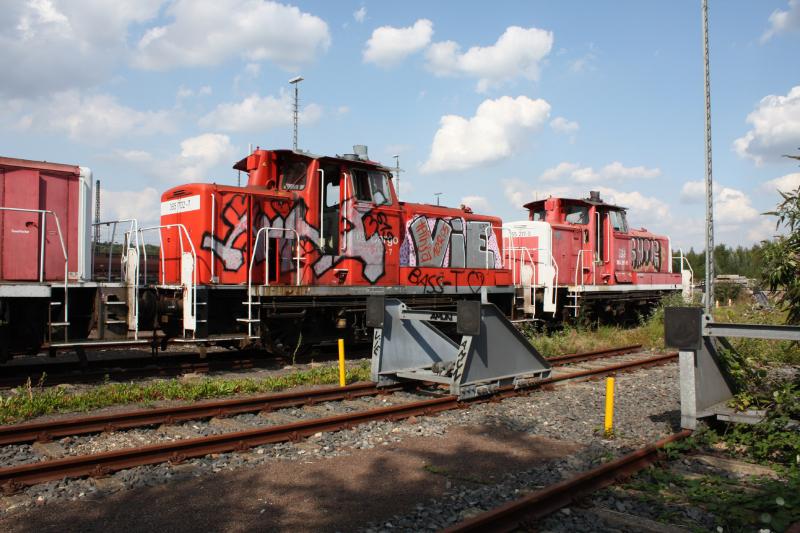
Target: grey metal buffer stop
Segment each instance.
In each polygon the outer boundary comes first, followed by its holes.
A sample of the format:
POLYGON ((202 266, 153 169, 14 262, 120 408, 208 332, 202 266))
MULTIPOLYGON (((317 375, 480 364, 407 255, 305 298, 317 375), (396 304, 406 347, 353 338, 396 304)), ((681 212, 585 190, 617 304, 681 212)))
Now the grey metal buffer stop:
POLYGON ((433 382, 448 385, 452 394, 464 399, 490 394, 505 386, 519 387, 534 381, 548 378, 551 373, 550 365, 494 304, 488 304, 477 301, 458 301, 457 311, 417 310, 410 309, 399 300, 375 296, 367 300, 367 326, 374 328, 372 355, 372 378, 380 387, 407 381, 433 382), (455 324, 460 341, 456 342, 437 327, 436 324, 455 324))
POLYGON ((764 417, 764 411, 737 411, 728 405, 728 401, 740 390, 726 366, 720 352, 735 350, 726 338, 756 338, 760 339, 800 341, 800 326, 724 323, 714 322, 711 315, 696 307, 668 307, 665 311, 665 345, 679 350, 680 389, 681 403, 681 426, 686 429, 696 429, 698 419, 715 418, 719 420, 744 423, 756 423, 764 417))

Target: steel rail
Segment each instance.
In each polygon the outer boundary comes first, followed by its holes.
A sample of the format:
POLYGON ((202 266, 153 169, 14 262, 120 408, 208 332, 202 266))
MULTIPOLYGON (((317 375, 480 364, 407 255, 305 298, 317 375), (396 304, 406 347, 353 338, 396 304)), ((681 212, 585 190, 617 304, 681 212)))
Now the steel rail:
POLYGON ((401 387, 386 389, 377 389, 374 383, 361 382, 343 387, 329 387, 325 388, 198 403, 188 405, 138 410, 86 417, 79 417, 18 425, 0 426, 0 445, 17 444, 38 441, 45 441, 67 436, 117 430, 159 424, 172 424, 182 421, 234 415, 249 412, 274 410, 307 404, 358 398, 398 391, 401 387))
POLYGON ((521 529, 526 530, 535 526, 533 521, 544 517, 590 493, 615 483, 618 478, 632 475, 659 460, 659 452, 668 444, 688 437, 693 432, 684 430, 622 457, 523 497, 478 515, 445 529, 444 533, 490 532, 506 532, 521 529))
POLYGON ((542 386, 561 381, 576 379, 581 377, 594 376, 599 376, 613 372, 645 367, 661 364, 678 357, 678 352, 673 352, 643 359, 639 359, 620 363, 595 369, 590 369, 573 372, 559 376, 552 377, 536 382, 536 385, 542 386))
POLYGON ((115 471, 133 467, 164 462, 181 462, 187 459, 215 453, 238 451, 265 444, 299 440, 317 433, 350 428, 367 422, 386 419, 398 420, 417 415, 429 415, 456 407, 460 404, 455 395, 412 403, 335 416, 206 437, 174 441, 89 455, 72 457, 0 469, 0 485, 6 493, 12 493, 26 486, 66 477, 95 476, 107 475, 115 471))
POLYGON ((580 353, 575 353, 547 358, 547 361, 551 363, 563 363, 561 364, 574 363, 599 358, 608 357, 630 353, 640 350, 643 346, 640 344, 621 347, 580 353))
MULTIPOLYGON (((361 383, 342 388, 338 387, 264 395, 242 398, 204 402, 181 406, 134 410, 110 414, 85 417, 75 417, 42 422, 0 426, 0 445, 19 444, 37 441, 46 441, 67 436, 116 430, 219 416, 228 416, 242 413, 291 407, 325 401, 335 401, 392 392, 400 390, 400 386, 389 389, 376 389, 374 383, 361 383)), ((589 370, 569 374, 567 378, 552 378, 536 383, 541 385, 594 374, 589 370)), ((632 347, 601 351, 607 357, 623 353, 632 347)), ((595 358, 601 356, 601 352, 592 352, 585 354, 572 354, 595 358)))
MULTIPOLYGON (((428 400, 323 418, 218 435, 157 444, 136 448, 130 448, 97 454, 45 461, 0 469, 0 485, 5 493, 13 493, 26 486, 67 477, 104 476, 116 471, 133 467, 164 462, 180 462, 190 458, 216 453, 243 451, 251 447, 277 442, 296 441, 319 432, 347 429, 367 422, 381 420, 399 420, 418 415, 431 415, 442 411, 513 396, 524 395, 546 384, 591 376, 598 376, 618 371, 661 364, 676 357, 678 353, 673 353, 596 369, 574 372, 532 383, 524 388, 516 389, 512 386, 502 387, 495 395, 475 398, 467 401, 459 401, 457 396, 449 395, 428 400)), ((364 396, 373 384, 365 383, 364 396)), ((305 393, 285 393, 289 395, 305 393)))

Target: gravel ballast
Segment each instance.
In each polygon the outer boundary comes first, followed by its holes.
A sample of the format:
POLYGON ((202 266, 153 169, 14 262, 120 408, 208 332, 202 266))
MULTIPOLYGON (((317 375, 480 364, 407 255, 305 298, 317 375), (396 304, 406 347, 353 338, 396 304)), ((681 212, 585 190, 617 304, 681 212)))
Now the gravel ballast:
MULTIPOLYGON (((397 422, 374 422, 341 432, 318 434, 302 442, 261 446, 244 453, 227 453, 190 460, 178 465, 163 464, 126 470, 100 480, 91 479, 59 481, 28 488, 20 495, 3 498, 2 506, 10 515, 7 520, 25 517, 20 508, 50 503, 39 510, 57 507, 58 502, 102 498, 121 491, 154 487, 178 480, 202 478, 213 484, 213 473, 243 471, 278 464, 330 462, 342 468, 365 452, 388 454, 405 441, 421 438, 434 448, 453 447, 453 434, 478 427, 561 442, 565 450, 578 446, 580 450, 565 457, 547 458, 485 480, 463 476, 451 478, 447 472, 428 472, 443 479, 442 492, 431 499, 419 501, 405 511, 386 518, 386 512, 379 508, 374 509, 374 519, 362 522, 365 531, 434 530, 592 467, 603 461, 659 439, 675 431, 679 423, 678 366, 671 364, 617 376, 614 439, 604 439, 602 433, 605 386, 603 380, 573 384, 497 402, 474 405, 468 409, 448 411, 432 417, 419 417, 397 422)), ((156 438, 166 440, 231 431, 208 421, 191 421, 180 425, 63 439, 59 442, 68 454, 91 453, 133 445, 156 438)), ((278 423, 285 423, 284 415, 297 419, 341 413, 350 408, 346 402, 331 402, 308 409, 286 410, 268 414, 278 423)), ((33 452, 20 446, 0 457, 4 466, 25 461, 33 452)), ((263 416, 248 414, 229 419, 244 428, 264 424, 263 416)), ((357 399, 364 407, 385 405, 386 397, 357 399)), ((334 521, 327 525, 336 529, 334 521)))

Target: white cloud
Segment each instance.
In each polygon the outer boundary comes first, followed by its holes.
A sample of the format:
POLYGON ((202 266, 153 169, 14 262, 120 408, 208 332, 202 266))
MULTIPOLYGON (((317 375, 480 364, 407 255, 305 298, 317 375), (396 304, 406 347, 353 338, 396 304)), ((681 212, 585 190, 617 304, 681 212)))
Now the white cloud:
POLYGON ((160 194, 155 188, 145 187, 144 189, 134 191, 130 190, 116 191, 101 188, 101 216, 103 220, 117 220, 134 218, 138 220, 140 227, 147 227, 157 224, 160 218, 160 194))
POLYGON ((182 181, 212 181, 214 176, 207 176, 209 170, 223 163, 232 163, 237 155, 237 151, 231 144, 229 136, 213 133, 206 133, 198 136, 186 139, 180 143, 181 151, 175 161, 179 169, 179 175, 182 181))
POLYGON ((196 96, 207 96, 212 94, 212 88, 207 85, 202 86, 196 90, 180 85, 176 93, 176 99, 179 103, 186 99, 196 96))
POLYGON ((593 167, 581 167, 578 163, 563 162, 554 167, 547 169, 540 175, 539 179, 544 182, 562 180, 566 180, 581 183, 587 183, 644 179, 651 179, 661 175, 660 169, 641 166, 633 167, 625 167, 622 163, 615 161, 605 166, 599 171, 595 171, 593 167))
POLYGON ((215 133, 205 133, 200 135, 184 139, 180 144, 179 152, 171 155, 154 155, 149 152, 141 150, 114 150, 114 161, 122 161, 144 175, 151 176, 167 183, 206 182, 212 181, 219 182, 221 176, 209 174, 216 169, 221 168, 230 169, 235 161, 242 155, 231 143, 230 138, 226 135, 215 133))
POLYGON ((739 190, 720 186, 719 190, 715 190, 714 207, 714 222, 722 225, 731 224, 737 224, 754 220, 759 217, 759 213, 756 209, 752 207, 750 198, 744 192, 739 190))
POLYGON ((626 167, 621 163, 617 161, 605 166, 600 172, 602 179, 622 181, 622 180, 639 179, 651 179, 661 175, 661 170, 658 168, 648 168, 643 166, 631 167, 626 167))
POLYGON ((545 186, 530 184, 518 179, 509 179, 502 182, 505 197, 512 206, 521 210, 523 205, 530 202, 551 197, 573 197, 572 188, 559 186, 545 186))
POLYGON ((606 202, 628 208, 632 216, 632 221, 634 225, 638 225, 642 223, 649 224, 662 224, 666 221, 670 220, 672 212, 668 204, 655 197, 645 195, 637 191, 622 191, 606 187, 600 186, 596 188, 601 194, 601 198, 606 202))
MULTIPOLYGON (((683 184, 680 195, 681 200, 685 203, 701 203, 705 201, 705 182, 701 180, 699 181, 688 181, 683 184)), ((715 185, 715 192, 717 187, 715 185)))
POLYGON ((492 212, 492 208, 489 202, 485 197, 472 195, 473 196, 466 196, 461 198, 460 204, 464 205, 471 208, 475 213, 488 213, 492 212))
MULTIPOLYGON (((772 239, 773 237, 781 232, 776 229, 775 219, 770 217, 760 217, 762 218, 747 225, 747 239, 751 242, 759 242, 759 241, 772 239)), ((741 238, 741 231, 737 231, 732 235, 732 239, 741 238)))
POLYGON ((776 191, 787 192, 793 191, 800 187, 800 173, 792 173, 768 181, 763 184, 761 188, 765 191, 772 192, 776 191))
MULTIPOLYGON (((213 128, 229 132, 249 132, 262 131, 272 128, 292 124, 292 99, 288 93, 284 91, 278 97, 253 94, 236 103, 221 103, 212 111, 200 119, 199 126, 207 128, 213 128)), ((316 122, 322 116, 322 109, 319 105, 311 103, 300 110, 299 121, 307 125, 316 122)))
POLYGON ((423 49, 429 44, 433 31, 433 23, 427 19, 419 19, 410 27, 399 28, 388 26, 382 26, 374 30, 363 52, 363 62, 371 62, 383 67, 389 67, 395 65, 408 56, 423 49))
POLYGON ((753 127, 744 136, 735 140, 733 145, 736 152, 742 157, 751 158, 758 164, 763 163, 765 159, 772 159, 797 148, 800 144, 800 85, 792 88, 786 96, 768 95, 761 100, 755 110, 748 115, 746 121, 753 127))
POLYGON ((354 19, 359 23, 363 23, 366 17, 367 13, 366 7, 362 6, 357 10, 353 13, 353 15, 354 19))
MULTIPOLYGON (((632 224, 637 225, 643 222, 651 223, 655 221, 661 224, 671 219, 671 209, 666 203, 655 197, 647 196, 637 191, 623 191, 603 186, 593 187, 600 192, 602 199, 606 202, 628 208, 632 215, 632 224)), ((517 179, 503 181, 505 195, 512 206, 519 208, 526 203, 547 198, 551 196, 561 198, 584 198, 588 195, 585 189, 577 185, 561 186, 545 186, 530 184, 517 179)))
POLYGON ((109 140, 129 135, 147 135, 172 132, 175 128, 174 116, 168 111, 140 111, 118 103, 115 97, 106 94, 82 95, 77 91, 73 90, 55 94, 45 102, 39 102, 34 105, 26 105, 16 118, 17 127, 24 130, 32 130, 65 134, 74 141, 102 144, 109 140))
POLYGON ((250 62, 270 61, 290 71, 310 62, 327 49, 330 43, 330 34, 326 22, 320 18, 302 11, 296 7, 265 0, 177 0, 167 8, 167 15, 173 19, 169 24, 149 29, 139 41, 134 55, 133 64, 141 69, 164 70, 176 67, 215 66, 233 57, 241 57, 250 62))
POLYGON ((176 93, 176 99, 180 101, 189 98, 194 95, 194 90, 181 85, 178 89, 176 93))
POLYGON ((51 93, 70 89, 87 87, 106 80, 110 73, 126 52, 126 38, 130 24, 146 22, 155 16, 163 0, 122 0, 111 2, 99 2, 92 0, 27 0, 3 3, 0 16, 0 71, 9 73, 0 85, 0 93, 9 97, 33 98, 51 93))
POLYGON ((572 176, 580 167, 577 163, 563 162, 554 167, 547 169, 540 175, 539 180, 548 182, 560 180, 572 176))
MULTIPOLYGON (((759 213, 751 204, 751 200, 743 191, 723 186, 716 181, 713 188, 714 198, 714 223, 726 226, 754 220, 758 217, 759 213)), ((680 197, 683 202, 689 204, 699 204, 705 202, 705 182, 701 180, 685 182, 682 187, 680 197)))
POLYGON ((550 123, 551 128, 557 133, 564 134, 572 136, 578 131, 580 127, 578 122, 574 121, 570 121, 563 117, 560 116, 553 119, 550 123))
POLYGON ((761 37, 761 42, 764 43, 776 35, 792 31, 796 31, 800 30, 800 0, 789 0, 787 10, 776 10, 770 15, 769 20, 770 26, 761 37))
POLYGON ((461 46, 453 41, 438 42, 431 45, 426 54, 428 68, 437 76, 465 75, 479 78, 477 88, 480 93, 515 78, 520 77, 534 81, 539 78, 540 64, 552 49, 553 39, 552 32, 536 28, 526 28, 511 26, 500 36, 494 45, 483 47, 475 46, 468 49, 465 53, 461 53, 461 46))
MULTIPOLYGON (((595 70, 594 62, 596 59, 596 54, 592 51, 588 51, 585 55, 578 58, 570 62, 569 65, 570 70, 574 73, 581 73, 587 71, 595 70)), ((589 50, 593 50, 593 45, 589 50)))
POLYGON ((468 119, 457 115, 446 115, 441 118, 440 127, 434 137, 429 157, 422 167, 421 172, 457 171, 489 163, 513 154, 518 147, 522 145, 530 133, 541 127, 549 117, 550 105, 543 99, 534 100, 522 95, 516 98, 504 96, 495 100, 488 99, 481 103, 476 112, 475 116, 468 119))

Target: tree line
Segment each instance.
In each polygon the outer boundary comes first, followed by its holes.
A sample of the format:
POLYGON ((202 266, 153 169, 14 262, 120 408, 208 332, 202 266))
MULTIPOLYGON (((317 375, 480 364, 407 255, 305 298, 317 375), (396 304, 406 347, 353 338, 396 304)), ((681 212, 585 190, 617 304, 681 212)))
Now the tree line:
MULTIPOLYGON (((758 280, 761 276, 764 264, 764 248, 769 244, 761 243, 748 248, 739 245, 735 248, 722 244, 715 246, 714 253, 715 275, 728 275, 735 274, 758 280)), ((693 271, 695 280, 699 281, 705 278, 705 251, 696 252, 691 248, 685 256, 693 271)), ((677 261, 675 267, 678 268, 677 261)))

